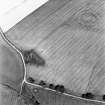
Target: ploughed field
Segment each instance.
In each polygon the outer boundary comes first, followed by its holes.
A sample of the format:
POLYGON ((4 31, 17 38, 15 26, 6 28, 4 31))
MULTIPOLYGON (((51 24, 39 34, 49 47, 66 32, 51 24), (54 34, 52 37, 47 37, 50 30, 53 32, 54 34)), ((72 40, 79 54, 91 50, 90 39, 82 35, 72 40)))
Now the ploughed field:
MULTIPOLYGON (((24 21, 18 24, 13 28, 6 33, 7 37, 19 48, 33 49, 40 55, 44 58, 46 62, 45 66, 38 67, 35 65, 26 65, 27 75, 27 77, 33 77, 36 81, 37 84, 41 79, 47 83, 60 84, 64 85, 66 89, 72 91, 76 93, 83 93, 91 91, 92 92, 96 94, 103 94, 105 90, 105 57, 104 52, 105 54, 104 43, 105 27, 103 26, 104 20, 103 21, 104 18, 102 14, 103 12, 103 3, 105 2, 101 2, 98 0, 93 1, 84 0, 86 1, 78 0, 70 1, 66 1, 59 4, 59 8, 57 8, 57 6, 51 8, 47 6, 44 6, 45 9, 39 9, 39 12, 37 11, 33 14, 29 16, 31 20, 27 17, 24 21), (89 4, 86 2, 90 2, 90 6, 86 4, 89 4), (48 12, 45 11, 47 10, 48 12), (24 24, 26 25, 21 25, 24 24)), ((58 1, 53 1, 56 2, 58 1)))
MULTIPOLYGON (((104 57, 105 59, 104 52, 104 37, 105 33, 103 31, 103 25, 101 20, 99 23, 99 20, 95 22, 94 21, 94 15, 90 23, 88 22, 86 23, 84 22, 79 24, 78 21, 79 15, 80 17, 81 11, 79 14, 77 11, 73 10, 70 11, 67 7, 71 5, 69 4, 66 5, 61 9, 51 16, 46 19, 43 23, 41 23, 36 27, 35 27, 33 32, 31 31, 30 35, 33 35, 34 41, 32 40, 33 43, 37 43, 38 39, 36 40, 35 41, 35 36, 32 34, 35 34, 37 38, 41 39, 40 43, 36 44, 35 47, 33 47, 36 51, 40 53, 46 61, 46 67, 27 66, 27 74, 28 74, 36 80, 38 81, 43 80, 47 83, 60 84, 64 84, 65 88, 74 92, 77 93, 91 92, 99 95, 104 93, 105 81, 105 64, 104 57), (72 15, 73 13, 78 14, 76 15, 72 15), (69 13, 71 14, 67 14, 67 10, 69 13)), ((80 5, 72 7, 72 9, 76 9, 84 3, 82 2, 81 1, 80 5)), ((98 9, 97 10, 98 12, 100 6, 95 4, 97 8, 92 8, 92 10, 98 9)), ((92 14, 96 14, 95 11, 94 10, 92 14)), ((88 12, 92 12, 93 11, 88 11, 88 12)), ((85 9, 81 7, 83 10, 85 9)), ((88 18, 88 14, 86 15, 88 18)), ((84 18, 86 17, 81 17, 84 18)))
POLYGON ((42 67, 28 66, 27 71, 35 80, 43 80, 47 82, 48 83, 59 84, 63 84, 65 87, 66 88, 71 90, 75 92, 83 93, 86 91, 90 90, 103 93, 104 91, 104 83, 105 79, 104 78, 105 74, 104 55, 104 48, 102 39, 98 33, 92 32, 88 32, 81 30, 76 30, 70 29, 70 27, 66 25, 60 27, 54 32, 46 39, 41 43, 40 44, 38 48, 40 49, 44 49, 44 50, 41 55, 45 55, 46 63, 47 65, 44 67, 42 67))

